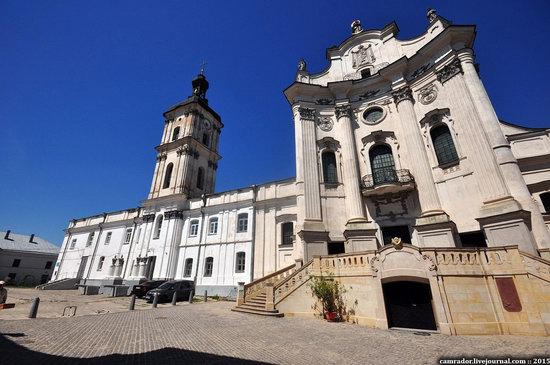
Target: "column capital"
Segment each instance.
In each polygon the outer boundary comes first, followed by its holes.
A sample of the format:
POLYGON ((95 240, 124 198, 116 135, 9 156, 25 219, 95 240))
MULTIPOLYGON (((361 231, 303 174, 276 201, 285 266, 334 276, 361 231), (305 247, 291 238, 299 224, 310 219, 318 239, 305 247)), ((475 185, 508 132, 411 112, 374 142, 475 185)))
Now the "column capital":
POLYGON ((350 117, 351 115, 351 107, 349 104, 345 104, 343 105, 339 105, 335 107, 335 114, 337 119, 339 119, 342 117, 350 117))
POLYGON ((408 100, 411 102, 414 102, 414 100, 411 89, 407 86, 405 86, 393 92, 392 93, 393 98, 396 105, 403 101, 408 100))
POLYGON ((459 59, 455 57, 455 59, 440 70, 436 72, 437 78, 439 82, 443 84, 459 73, 463 73, 463 70, 459 59))
POLYGON ((474 56, 473 50, 469 48, 464 48, 457 52, 457 56, 458 58, 462 63, 469 62, 473 64, 474 62, 475 57, 474 56))
POLYGON ((193 153, 193 149, 187 144, 184 145, 177 149, 177 155, 179 156, 183 154, 184 155, 190 155, 193 153))
POLYGON ((316 110, 311 108, 299 107, 298 110, 299 115, 302 120, 308 120, 313 121, 315 120, 315 116, 316 110))

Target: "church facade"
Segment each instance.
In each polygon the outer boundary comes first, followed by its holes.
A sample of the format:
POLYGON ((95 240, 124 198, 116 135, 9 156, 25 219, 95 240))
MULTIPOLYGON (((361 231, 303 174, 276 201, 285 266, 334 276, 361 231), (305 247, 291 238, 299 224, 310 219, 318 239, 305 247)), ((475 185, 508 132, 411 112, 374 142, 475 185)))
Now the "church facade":
POLYGON ((193 80, 193 95, 164 113, 165 122, 148 198, 139 207, 70 221, 54 273, 55 279, 76 278, 90 285, 130 284, 145 279, 194 279, 199 290, 229 296, 240 285, 238 303, 243 311, 256 311, 249 300, 260 294, 268 314, 278 310, 289 315, 311 315, 313 304, 306 283, 312 275, 333 274, 355 290, 353 320, 377 327, 406 327, 432 329, 447 333, 550 333, 550 158, 550 130, 522 127, 499 120, 480 78, 473 50, 475 26, 454 25, 430 10, 427 29, 415 39, 399 40, 395 22, 379 30, 363 30, 359 21, 352 23, 352 36, 327 51, 328 67, 320 73, 310 73, 304 60, 300 62, 295 80, 284 92, 292 110, 295 128, 296 178, 223 192, 214 191, 219 154, 218 146, 223 123, 206 98, 208 82, 202 73, 193 80), (399 294, 415 297, 425 290, 427 295, 404 306, 428 308, 432 317, 410 324, 398 322, 405 314, 396 311, 399 294))

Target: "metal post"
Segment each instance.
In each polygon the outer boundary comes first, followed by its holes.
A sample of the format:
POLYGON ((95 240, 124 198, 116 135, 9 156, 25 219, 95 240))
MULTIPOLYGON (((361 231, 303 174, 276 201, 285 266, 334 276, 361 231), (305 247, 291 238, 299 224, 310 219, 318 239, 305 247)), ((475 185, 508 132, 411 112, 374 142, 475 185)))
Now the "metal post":
POLYGON ((158 297, 159 297, 158 293, 154 293, 154 296, 152 306, 153 308, 157 308, 158 301, 158 297))
POLYGON ((193 302, 194 291, 192 289, 189 295, 189 304, 192 304, 193 302))
POLYGON ((207 290, 205 290, 204 295, 204 301, 206 304, 207 300, 207 290))
POLYGON ((136 295, 132 293, 131 298, 129 306, 129 310, 134 310, 135 308, 136 295))
POLYGON ((175 291, 172 298, 172 303, 170 303, 174 306, 176 305, 177 301, 177 291, 175 291))
POLYGON ((41 298, 37 297, 33 300, 29 314, 29 318, 36 318, 40 301, 40 299, 41 298))

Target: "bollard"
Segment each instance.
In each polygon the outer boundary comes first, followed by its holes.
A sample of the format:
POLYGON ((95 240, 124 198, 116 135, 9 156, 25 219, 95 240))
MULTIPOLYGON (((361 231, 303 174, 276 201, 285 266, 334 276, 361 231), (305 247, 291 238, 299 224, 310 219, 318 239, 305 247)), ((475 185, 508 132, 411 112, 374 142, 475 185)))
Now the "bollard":
POLYGON ((188 297, 189 304, 192 304, 193 302, 194 291, 192 289, 189 295, 189 299, 188 297))
POLYGON ((135 306, 136 296, 137 295, 133 294, 132 293, 130 302, 129 306, 129 310, 131 310, 131 311, 135 309, 135 306))
POLYGON ((40 301, 40 299, 41 298, 37 297, 33 300, 31 307, 29 315, 29 318, 36 318, 40 301))
POLYGON ((207 300, 207 290, 205 290, 204 295, 204 301, 206 304, 207 300))
POLYGON ((158 293, 154 293, 154 297, 152 305, 153 308, 157 308, 158 300, 158 293))
POLYGON ((174 306, 176 305, 177 301, 177 291, 175 291, 172 298, 172 303, 170 303, 174 306))

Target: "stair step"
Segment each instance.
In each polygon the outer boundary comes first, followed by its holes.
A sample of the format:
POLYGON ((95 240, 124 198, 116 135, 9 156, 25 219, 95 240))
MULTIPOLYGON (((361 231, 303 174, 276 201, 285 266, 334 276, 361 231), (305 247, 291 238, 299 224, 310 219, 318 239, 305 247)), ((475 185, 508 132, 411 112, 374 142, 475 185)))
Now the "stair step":
POLYGON ((254 298, 252 299, 245 300, 246 303, 252 303, 265 304, 267 300, 263 299, 254 298))
POLYGON ((266 316, 273 317, 283 317, 285 313, 280 313, 276 310, 273 311, 259 310, 250 309, 246 308, 242 308, 242 306, 238 306, 240 307, 235 307, 231 309, 232 311, 250 314, 266 316))
POLYGON ((265 309, 265 303, 254 303, 246 302, 242 304, 241 303, 241 307, 244 307, 254 309, 258 309, 262 310, 265 309))

